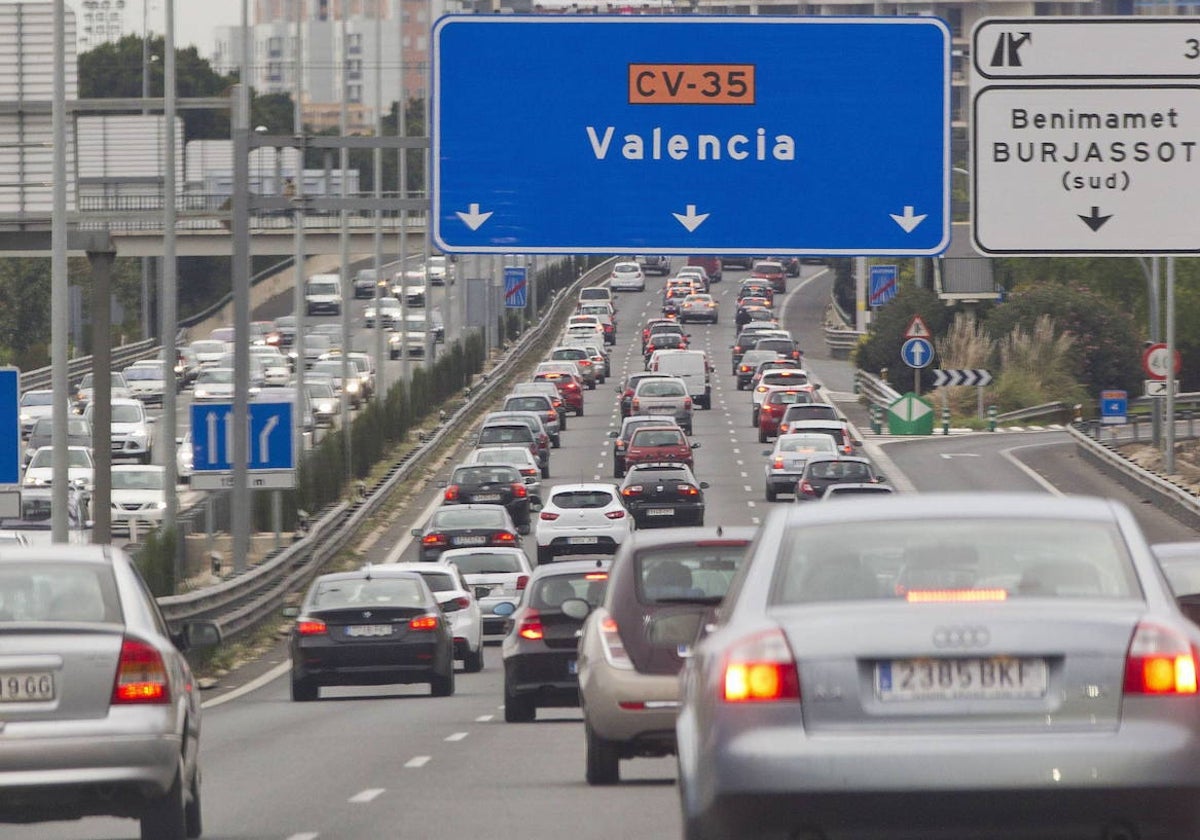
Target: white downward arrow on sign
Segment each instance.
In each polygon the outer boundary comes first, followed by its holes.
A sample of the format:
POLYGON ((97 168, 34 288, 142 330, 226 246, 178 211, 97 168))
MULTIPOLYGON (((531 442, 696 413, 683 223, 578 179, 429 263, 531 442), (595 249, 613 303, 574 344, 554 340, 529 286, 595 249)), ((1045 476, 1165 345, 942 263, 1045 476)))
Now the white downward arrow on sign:
POLYGON ((696 214, 696 205, 688 204, 686 207, 686 214, 673 213, 672 215, 683 225, 688 232, 693 232, 707 219, 710 214, 706 213, 702 214, 696 214))
POLYGON ((463 212, 459 211, 455 213, 472 231, 476 230, 491 217, 492 211, 481 213, 480 208, 478 203, 470 203, 468 212, 463 212))
POLYGON ((926 214, 914 215, 914 207, 905 205, 903 215, 889 214, 894 221, 907 233, 911 233, 927 216, 926 214))

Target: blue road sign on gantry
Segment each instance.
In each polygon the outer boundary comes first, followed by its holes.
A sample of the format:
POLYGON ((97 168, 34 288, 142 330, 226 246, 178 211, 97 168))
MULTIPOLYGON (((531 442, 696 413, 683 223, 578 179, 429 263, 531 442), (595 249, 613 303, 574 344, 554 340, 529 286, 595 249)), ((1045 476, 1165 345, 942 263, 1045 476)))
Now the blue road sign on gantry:
POLYGON ((16 485, 20 483, 21 475, 21 430, 19 414, 19 387, 20 371, 15 368, 2 368, 0 372, 0 442, 0 485, 16 485))
MULTIPOLYGON (((294 468, 292 421, 292 404, 287 402, 248 404, 249 423, 248 470, 289 470, 294 468)), ((195 473, 232 471, 233 457, 233 405, 229 403, 194 403, 191 407, 191 425, 193 452, 193 469, 195 473)))
POLYGON ((432 117, 434 239, 442 251, 507 253, 852 254, 934 255, 949 244, 949 30, 932 17, 855 18, 699 16, 444 16, 434 27, 432 117))

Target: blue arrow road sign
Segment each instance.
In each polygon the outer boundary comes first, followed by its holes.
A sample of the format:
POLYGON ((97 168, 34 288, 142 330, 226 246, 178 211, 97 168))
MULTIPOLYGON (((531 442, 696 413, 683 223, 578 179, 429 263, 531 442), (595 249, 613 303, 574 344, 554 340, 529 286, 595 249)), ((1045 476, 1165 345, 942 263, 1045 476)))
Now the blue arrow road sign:
POLYGON ((432 114, 434 238, 442 251, 508 253, 865 254, 934 255, 949 244, 949 30, 932 17, 835 18, 831 17, 458 15, 441 18, 434 28, 432 114))
POLYGON ((505 267, 504 272, 505 294, 505 308, 525 308, 527 304, 527 292, 526 271, 525 267, 505 267))
POLYGON ((19 415, 19 371, 15 368, 2 368, 0 372, 0 485, 16 485, 20 483, 21 474, 21 431, 19 415))
POLYGON ((909 367, 917 369, 923 368, 929 365, 934 357, 931 343, 925 338, 909 338, 902 346, 901 354, 904 361, 909 367))
MULTIPOLYGON (((288 470, 294 468, 292 424, 292 404, 288 402, 276 403, 249 403, 249 429, 248 470, 288 470)), ((192 403, 191 424, 194 473, 232 471, 233 451, 233 407, 231 403, 192 403)))
POLYGON ((874 307, 879 307, 893 299, 897 292, 897 283, 898 269, 896 265, 875 265, 870 267, 869 274, 869 306, 874 307))

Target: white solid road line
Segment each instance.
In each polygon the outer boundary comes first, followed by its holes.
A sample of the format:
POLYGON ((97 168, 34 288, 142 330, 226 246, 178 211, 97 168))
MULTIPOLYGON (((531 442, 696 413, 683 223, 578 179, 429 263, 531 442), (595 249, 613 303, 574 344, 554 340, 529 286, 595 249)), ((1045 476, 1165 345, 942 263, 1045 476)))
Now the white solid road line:
POLYGON ((1043 443, 1022 445, 1008 448, 1000 451, 1001 456, 1007 460, 1027 475, 1045 490, 1053 495, 1061 497, 1065 494, 1035 471, 1018 460, 1012 453, 1020 450, 1048 446, 1061 446, 1061 442, 1043 443))
MULTIPOLYGON (((410 533, 405 533, 385 558, 384 563, 391 564, 400 562, 405 552, 412 543, 414 538, 410 533)), ((420 523, 426 522, 443 500, 441 493, 436 493, 426 508, 418 516, 414 522, 419 523, 413 527, 420 527, 420 523)))
POLYGON ((419 768, 424 766, 431 760, 431 756, 416 756, 403 765, 406 768, 419 768))
POLYGON ((385 792, 385 789, 367 789, 349 798, 348 802, 359 804, 371 802, 385 792))
POLYGON ((289 836, 286 840, 316 840, 320 835, 316 832, 307 832, 305 833, 298 833, 289 836))
POLYGON ((268 684, 289 672, 291 668, 291 660, 279 664, 258 677, 237 688, 217 697, 201 703, 201 709, 213 708, 239 698, 268 684))

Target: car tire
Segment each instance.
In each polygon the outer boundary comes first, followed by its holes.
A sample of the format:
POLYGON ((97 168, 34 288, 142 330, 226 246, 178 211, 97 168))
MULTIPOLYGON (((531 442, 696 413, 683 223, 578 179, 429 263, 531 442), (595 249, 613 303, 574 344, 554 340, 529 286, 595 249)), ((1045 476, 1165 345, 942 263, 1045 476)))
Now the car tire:
POLYGON ((474 651, 468 649, 463 661, 465 673, 477 673, 483 670, 484 664, 484 654, 482 640, 478 649, 474 651))
POLYGON ((293 671, 291 682, 291 696, 293 701, 298 702, 309 702, 317 700, 319 695, 319 686, 309 678, 298 677, 293 671))
POLYGON ((185 805, 185 820, 186 836, 191 840, 201 837, 203 830, 200 785, 201 781, 199 768, 197 767, 190 786, 190 797, 185 805))
POLYGON ((759 412, 752 409, 752 417, 751 426, 756 428, 759 424, 759 412))
POLYGON ((585 722, 586 746, 586 779, 589 785, 615 785, 619 780, 619 769, 620 751, 616 743, 602 738, 596 734, 591 726, 585 722))
POLYGON ((528 536, 531 532, 531 526, 529 522, 525 522, 517 526, 518 532, 521 536, 528 536))
POLYGON ((615 478, 623 478, 625 475, 625 469, 614 464, 613 474, 615 478))
POLYGON ((552 549, 547 546, 538 546, 537 551, 537 561, 538 565, 546 565, 554 562, 555 555, 552 549))
POLYGON ((763 427, 759 427, 758 434, 758 443, 768 443, 768 436, 762 428, 763 427))
POLYGON ((541 478, 545 479, 549 479, 551 477, 550 472, 550 468, 548 464, 546 466, 541 468, 541 478))
POLYGON ((183 788, 183 766, 180 758, 178 769, 170 789, 162 796, 150 800, 140 818, 140 840, 183 840, 187 837, 185 808, 183 788))
POLYGON ((595 390, 597 385, 596 381, 594 379, 587 383, 587 390, 595 390))
POLYGON ((450 666, 445 674, 434 673, 430 681, 431 692, 431 696, 436 697, 448 697, 453 695, 455 690, 453 659, 450 659, 450 666))
POLYGON ((536 704, 532 696, 523 696, 510 693, 506 684, 505 691, 505 721, 509 723, 530 723, 536 719, 536 704))
POLYGON ((575 416, 580 417, 584 416, 584 410, 582 406, 575 411, 575 416))
POLYGON ((768 502, 775 502, 778 497, 777 491, 773 490, 770 485, 765 485, 765 500, 768 502))

